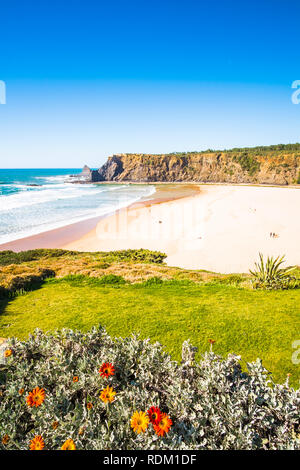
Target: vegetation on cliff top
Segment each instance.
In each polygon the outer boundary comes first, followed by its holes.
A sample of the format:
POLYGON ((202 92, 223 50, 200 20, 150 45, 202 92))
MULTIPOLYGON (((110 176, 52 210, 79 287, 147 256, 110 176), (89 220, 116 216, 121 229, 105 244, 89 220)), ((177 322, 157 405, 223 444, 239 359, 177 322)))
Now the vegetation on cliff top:
MULTIPOLYGON (((212 153, 245 153, 245 152, 254 156, 258 156, 262 155, 264 156, 275 155, 277 156, 283 154, 293 153, 297 153, 297 156, 300 156, 300 143, 296 143, 292 144, 281 144, 266 146, 247 147, 239 148, 238 147, 230 149, 209 149, 198 151, 176 152, 172 152, 165 154, 138 154, 141 156, 178 156, 178 157, 183 156, 212 153)), ((129 153, 125 155, 138 155, 129 153)))

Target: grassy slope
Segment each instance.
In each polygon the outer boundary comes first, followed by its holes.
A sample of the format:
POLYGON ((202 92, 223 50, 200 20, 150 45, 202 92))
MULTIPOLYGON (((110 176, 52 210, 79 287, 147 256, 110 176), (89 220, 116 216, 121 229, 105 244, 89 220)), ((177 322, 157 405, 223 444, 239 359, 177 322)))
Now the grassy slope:
POLYGON ((76 282, 63 280, 49 281, 40 289, 18 297, 10 301, 2 301, 2 314, 0 318, 0 336, 6 337, 14 335, 20 338, 24 338, 37 327, 42 327, 45 332, 50 329, 66 327, 84 329, 100 323, 105 326, 110 334, 124 336, 134 332, 141 332, 142 336, 160 341, 175 359, 179 359, 182 342, 188 338, 203 352, 208 346, 208 338, 214 338, 217 342, 214 347, 215 351, 223 355, 232 352, 242 355, 243 359, 249 361, 261 357, 266 368, 273 372, 275 381, 284 381, 288 372, 292 373, 291 381, 295 387, 299 387, 299 365, 292 365, 291 358, 293 352, 292 342, 300 337, 300 290, 280 291, 276 292, 256 291, 221 284, 188 284, 181 282, 153 286, 133 285, 128 284, 120 287, 102 286, 88 279, 79 286, 76 282))

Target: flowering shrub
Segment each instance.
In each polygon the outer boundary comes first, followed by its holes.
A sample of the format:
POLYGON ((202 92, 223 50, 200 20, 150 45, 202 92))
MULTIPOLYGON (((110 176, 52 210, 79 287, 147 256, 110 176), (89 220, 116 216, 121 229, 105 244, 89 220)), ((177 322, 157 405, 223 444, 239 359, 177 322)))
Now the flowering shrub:
POLYGON ((181 365, 172 360, 158 343, 151 344, 149 340, 141 340, 137 337, 112 339, 103 328, 94 328, 88 334, 66 329, 47 335, 38 330, 25 343, 12 338, 7 347, 12 353, 2 359, 0 374, 0 449, 29 449, 36 450, 59 449, 65 450, 88 449, 300 449, 299 428, 300 392, 290 388, 288 382, 282 385, 274 384, 259 360, 248 365, 248 373, 242 371, 239 357, 230 354, 225 360, 213 353, 213 339, 209 350, 197 364, 194 360, 195 350, 187 341, 183 345, 183 356, 181 365))

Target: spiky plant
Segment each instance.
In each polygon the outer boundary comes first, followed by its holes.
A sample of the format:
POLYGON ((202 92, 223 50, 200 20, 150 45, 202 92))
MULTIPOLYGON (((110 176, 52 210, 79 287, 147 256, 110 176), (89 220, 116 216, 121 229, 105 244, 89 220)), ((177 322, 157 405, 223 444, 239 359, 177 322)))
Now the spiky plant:
POLYGON ((255 270, 250 270, 250 272, 254 278, 252 281, 254 288, 271 289, 286 289, 296 287, 297 279, 289 274, 296 268, 294 266, 282 267, 281 266, 285 261, 285 255, 274 258, 269 256, 266 261, 264 261, 263 254, 259 253, 260 262, 255 262, 255 270))

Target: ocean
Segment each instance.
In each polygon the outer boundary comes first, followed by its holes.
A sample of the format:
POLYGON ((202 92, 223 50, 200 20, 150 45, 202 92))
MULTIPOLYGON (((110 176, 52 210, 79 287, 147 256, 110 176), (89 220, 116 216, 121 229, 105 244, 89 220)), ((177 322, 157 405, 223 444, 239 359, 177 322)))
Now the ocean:
POLYGON ((156 188, 150 185, 118 184, 107 184, 103 185, 91 184, 74 184, 70 175, 79 174, 82 169, 0 169, 0 244, 15 240, 97 216, 104 215, 137 201, 154 193, 156 188))

